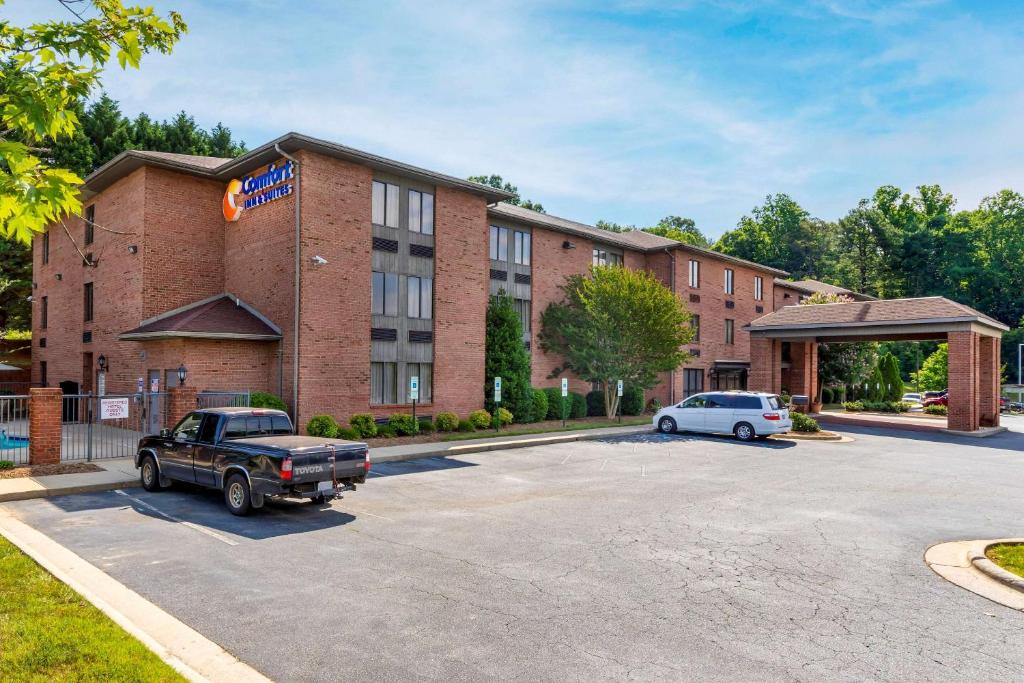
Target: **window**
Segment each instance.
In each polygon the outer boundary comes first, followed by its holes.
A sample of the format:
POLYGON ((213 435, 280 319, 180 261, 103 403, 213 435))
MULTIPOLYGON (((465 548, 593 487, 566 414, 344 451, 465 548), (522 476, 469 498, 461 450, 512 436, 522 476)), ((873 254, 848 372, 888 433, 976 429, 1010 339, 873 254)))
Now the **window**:
POLYGON ((694 332, 694 336, 692 342, 700 342, 700 316, 695 314, 691 316, 691 327, 694 332))
POLYGON ((391 362, 371 362, 371 391, 370 400, 371 404, 388 405, 397 403, 397 363, 391 362))
POLYGON ((193 441, 196 439, 202 417, 202 413, 190 413, 176 426, 173 432, 174 441, 193 441))
POLYGON ((41 320, 41 329, 46 329, 48 325, 48 296, 43 296, 41 300, 41 312, 40 316, 41 320))
POLYGON ((524 265, 530 265, 531 261, 531 234, 517 231, 514 234, 514 263, 524 265))
POLYGON ((734 343, 734 321, 730 319, 725 319, 725 343, 730 345, 734 343))
POLYGON ((726 294, 734 294, 734 273, 733 269, 726 268, 724 272, 725 272, 724 290, 726 294))
POLYGON ((86 208, 84 218, 85 222, 84 241, 85 246, 93 243, 94 237, 95 205, 91 205, 86 208))
POLYGON ((398 227, 399 197, 399 186, 379 181, 373 181, 372 198, 372 223, 392 227, 398 227))
POLYGON ((40 382, 41 386, 46 387, 47 385, 47 361, 40 361, 39 367, 40 371, 40 382))
POLYGON ((530 320, 531 316, 531 304, 530 300, 519 299, 515 299, 514 304, 520 320, 523 332, 525 333, 529 333, 531 329, 531 324, 530 320))
POLYGON ((432 194, 409 189, 409 223, 408 227, 410 231, 426 234, 433 234, 434 222, 434 198, 432 194))
POLYGON ((407 280, 408 317, 413 318, 417 318, 428 319, 432 318, 432 279, 419 277, 409 276, 407 280))
POLYGON ((377 315, 398 316, 398 298, 399 278, 397 274, 377 272, 375 270, 372 274, 372 313, 377 315))
POLYGON ((49 260, 50 250, 50 235, 48 231, 43 234, 42 239, 42 264, 48 264, 49 260))
POLYGON ((704 371, 701 369, 694 369, 688 368, 683 370, 683 385, 684 397, 688 397, 694 394, 702 392, 704 387, 704 371))
POLYGON ((605 249, 599 248, 593 248, 593 265, 606 265, 623 266, 623 256, 614 252, 610 252, 605 249))
POLYGON ((94 298, 94 292, 93 283, 84 283, 84 322, 90 322, 93 320, 94 298))
POLYGON ((763 299, 763 278, 759 276, 755 276, 754 281, 754 298, 759 301, 763 299))
POLYGON ((700 262, 691 258, 689 261, 689 276, 688 280, 690 288, 699 288, 700 284, 700 262))
POLYGON ((198 441, 205 443, 214 443, 217 433, 217 429, 219 422, 219 416, 215 415, 207 415, 203 423, 199 432, 198 441))
POLYGON ((506 261, 508 258, 508 229, 492 225, 490 228, 490 260, 506 261))
POLYGON ((703 396, 694 396, 684 401, 679 407, 685 409, 705 408, 707 405, 707 397, 703 396))
MULTIPOLYGON (((432 402, 432 364, 428 363, 409 363, 406 367, 406 382, 411 385, 411 377, 418 377, 419 385, 419 394, 418 403, 432 402)), ((406 400, 411 401, 407 395, 406 400)))

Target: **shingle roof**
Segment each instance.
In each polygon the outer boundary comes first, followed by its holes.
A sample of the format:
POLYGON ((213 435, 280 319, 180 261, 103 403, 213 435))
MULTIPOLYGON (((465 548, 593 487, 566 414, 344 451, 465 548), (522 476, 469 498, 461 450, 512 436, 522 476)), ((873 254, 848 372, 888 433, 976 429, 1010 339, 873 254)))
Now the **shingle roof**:
POLYGON ((855 299, 863 301, 877 299, 875 297, 824 282, 812 279, 806 279, 794 281, 776 278, 775 283, 781 286, 788 287, 807 294, 821 293, 845 295, 855 299))
POLYGON ((788 275, 786 272, 712 250, 693 246, 640 230, 635 230, 619 233, 505 203, 500 203, 487 209, 490 216, 536 225, 564 233, 584 237, 605 243, 645 252, 662 251, 666 249, 677 249, 733 263, 779 275, 788 275))
POLYGON ((864 301, 830 304, 787 306, 752 321, 748 327, 752 330, 767 330, 785 328, 797 329, 808 327, 845 327, 884 324, 912 324, 926 322, 972 321, 1005 330, 1007 326, 972 308, 937 295, 933 297, 864 301))
POLYGON ((144 321, 140 326, 119 335, 120 339, 148 339, 176 337, 223 338, 261 340, 281 339, 281 330, 256 310, 230 294, 225 293, 172 310, 144 321))

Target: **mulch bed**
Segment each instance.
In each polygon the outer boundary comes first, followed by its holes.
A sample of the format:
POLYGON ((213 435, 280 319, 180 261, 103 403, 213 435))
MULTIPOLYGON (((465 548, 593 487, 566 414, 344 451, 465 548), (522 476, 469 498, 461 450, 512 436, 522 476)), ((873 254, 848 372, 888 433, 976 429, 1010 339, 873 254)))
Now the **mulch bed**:
POLYGON ((0 470, 0 479, 5 479, 79 473, 96 472, 103 471, 103 468, 91 463, 56 463, 52 464, 47 464, 16 466, 12 469, 0 470))
POLYGON ((784 434, 773 435, 772 438, 801 440, 822 441, 837 441, 842 439, 842 436, 836 433, 824 430, 817 432, 788 432, 784 434))

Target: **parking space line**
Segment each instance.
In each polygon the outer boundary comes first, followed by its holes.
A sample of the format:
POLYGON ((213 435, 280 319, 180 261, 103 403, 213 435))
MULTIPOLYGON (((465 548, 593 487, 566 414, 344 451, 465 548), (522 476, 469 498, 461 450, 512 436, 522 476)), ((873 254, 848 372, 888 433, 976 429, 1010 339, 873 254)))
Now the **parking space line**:
POLYGON ((608 460, 606 457, 603 461, 599 471, 604 471, 605 468, 608 462, 608 460))
POLYGON ((122 490, 118 489, 114 492, 125 497, 148 510, 157 514, 171 521, 181 524, 231 546, 238 546, 237 542, 207 528, 185 520, 178 518, 155 507, 148 503, 128 494, 122 490))
POLYGON ((559 463, 563 465, 566 464, 571 457, 575 454, 573 453, 569 453, 562 461, 563 462, 559 463))

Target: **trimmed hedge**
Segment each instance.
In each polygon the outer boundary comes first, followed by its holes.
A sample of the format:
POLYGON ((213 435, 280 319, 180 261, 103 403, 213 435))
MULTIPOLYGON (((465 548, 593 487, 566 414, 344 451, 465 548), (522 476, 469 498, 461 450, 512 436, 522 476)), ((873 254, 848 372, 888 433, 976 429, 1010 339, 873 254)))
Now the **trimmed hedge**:
POLYGON ((464 419, 459 421, 458 426, 458 432, 472 432, 476 431, 474 424, 469 419, 464 419))
POLYGON ((822 431, 820 426, 816 420, 802 413, 794 412, 791 415, 793 425, 792 430, 796 432, 810 433, 822 431))
POLYGON ((868 411, 888 413, 900 413, 907 412, 912 404, 899 401, 849 401, 843 404, 844 409, 848 411, 868 411))
POLYGON ((459 428, 459 418, 455 413, 449 412, 440 412, 435 419, 435 425, 438 431, 445 432, 452 432, 459 428))
POLYGON ((831 389, 827 387, 822 388, 821 400, 823 404, 831 404, 833 401, 833 393, 831 389))
POLYGON ((368 414, 355 414, 350 419, 350 425, 360 438, 371 438, 378 435, 378 427, 372 415, 368 414))
POLYGON ((471 412, 468 416, 468 421, 477 429, 486 429, 491 426, 492 415, 486 410, 480 409, 471 412))
POLYGON ((410 436, 418 433, 418 423, 411 414, 401 414, 397 413, 389 416, 388 425, 400 436, 410 436))
POLYGON ((592 390, 586 394, 587 414, 590 416, 604 416, 605 412, 604 391, 600 390, 592 390))
POLYGON ((316 415, 311 418, 307 424, 306 429, 308 435, 316 437, 334 438, 338 436, 339 426, 333 417, 329 415, 316 415))
POLYGON ((547 394, 544 390, 538 389, 532 389, 532 399, 531 422, 537 422, 547 419, 548 409, 548 399, 547 394))
POLYGON ((570 417, 574 419, 578 419, 587 417, 587 404, 586 397, 582 394, 574 392, 570 392, 571 405, 570 408, 570 417))
POLYGON ((948 407, 944 405, 937 404, 935 405, 930 405, 923 408, 924 412, 929 414, 940 415, 948 415, 948 407))
POLYGON ((644 391, 638 388, 629 385, 624 386, 622 400, 622 414, 632 416, 639 415, 643 412, 644 402, 644 391))
POLYGON ((381 438, 394 438, 398 435, 396 430, 389 424, 384 425, 379 425, 378 427, 377 436, 381 438))
POLYGON ((287 407, 283 400, 271 393, 258 391, 250 393, 250 407, 257 408, 266 408, 286 411, 287 407))
MULTIPOLYGON (((551 420, 558 420, 562 419, 562 400, 560 388, 549 388, 542 389, 547 399, 547 404, 546 419, 551 420)), ((568 401, 567 406, 568 409, 568 401)))
POLYGON ((420 433, 425 433, 427 434, 435 432, 436 428, 435 423, 429 420, 425 420, 421 419, 418 426, 420 433))
POLYGON ((512 412, 502 407, 499 407, 496 412, 499 424, 503 426, 511 424, 513 421, 514 416, 513 416, 512 412))
POLYGON ((359 434, 353 429, 349 428, 339 428, 337 433, 336 438, 340 438, 345 440, 354 441, 358 441, 360 438, 359 434))

